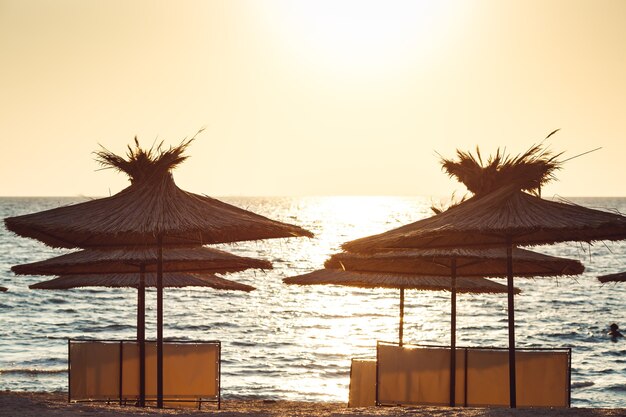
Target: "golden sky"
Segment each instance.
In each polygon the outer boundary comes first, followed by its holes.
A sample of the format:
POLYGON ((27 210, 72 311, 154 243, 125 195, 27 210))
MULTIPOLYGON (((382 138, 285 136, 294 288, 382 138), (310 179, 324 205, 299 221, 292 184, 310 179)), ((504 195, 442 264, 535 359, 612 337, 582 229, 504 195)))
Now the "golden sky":
POLYGON ((544 196, 626 196, 626 1, 528 0, 419 1, 175 0, 167 1, 125 0, 0 0, 0 195, 109 195, 128 185, 124 177, 111 171, 99 171, 92 154, 100 144, 121 153, 136 134, 145 146, 160 140, 172 145, 206 127, 190 149, 191 158, 176 171, 175 178, 183 189, 211 195, 407 195, 446 196, 465 189, 441 173, 437 154, 452 156, 456 147, 466 151, 479 145, 484 155, 503 147, 517 155, 558 127, 562 130, 550 139, 552 149, 572 156, 600 146, 601 150, 566 163, 556 183, 544 189, 544 196))

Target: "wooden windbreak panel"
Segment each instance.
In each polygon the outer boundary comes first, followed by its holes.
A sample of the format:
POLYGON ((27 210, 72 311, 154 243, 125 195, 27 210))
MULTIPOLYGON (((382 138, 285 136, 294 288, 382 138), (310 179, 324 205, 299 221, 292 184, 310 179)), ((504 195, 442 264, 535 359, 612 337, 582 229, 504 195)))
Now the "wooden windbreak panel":
MULTIPOLYGON (((137 342, 130 341, 120 342, 70 342, 70 401, 120 399, 136 399, 139 395, 139 347, 137 342)), ((164 398, 171 400, 215 400, 219 398, 220 358, 220 343, 164 343, 164 398)), ((156 342, 147 342, 146 347, 146 397, 148 401, 156 397, 156 342)))
POLYGON ((69 376, 70 384, 69 388, 70 400, 100 400, 115 399, 119 397, 120 366, 120 344, 116 342, 107 343, 101 342, 70 343, 70 359, 69 376))
MULTIPOLYGON (((450 383, 450 349, 445 347, 416 347, 379 344, 377 350, 377 392, 379 405, 449 405, 450 383)), ((508 351, 504 349, 463 348, 456 351, 456 384, 455 399, 456 405, 479 406, 509 406, 508 351), (467 356, 467 367, 465 362, 467 356)), ((522 407, 569 407, 569 351, 538 351, 517 351, 516 356, 517 406, 522 407)))
MULTIPOLYGON (((569 357, 567 352, 533 351, 517 351, 516 356, 517 407, 569 407, 569 357)), ((508 352, 500 350, 478 350, 468 349, 468 389, 467 402, 469 406, 509 406, 508 359, 508 352)))
MULTIPOLYGON (((378 402, 382 405, 415 404, 448 406, 450 401, 450 350, 439 348, 424 348, 402 347, 390 345, 378 345, 378 402)), ((455 397, 457 404, 463 405, 464 383, 464 371, 465 363, 463 351, 457 351, 456 362, 456 390, 455 397)))
POLYGON ((376 360, 371 360, 353 359, 351 363, 349 396, 348 407, 366 407, 376 405, 376 360))

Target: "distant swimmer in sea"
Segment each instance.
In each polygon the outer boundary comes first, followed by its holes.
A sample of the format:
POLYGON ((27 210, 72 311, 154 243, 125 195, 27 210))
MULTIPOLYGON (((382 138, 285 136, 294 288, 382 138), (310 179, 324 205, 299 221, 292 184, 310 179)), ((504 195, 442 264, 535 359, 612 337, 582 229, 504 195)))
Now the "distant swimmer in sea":
POLYGON ((610 325, 610 329, 608 333, 607 333, 611 338, 614 342, 615 341, 619 338, 624 337, 624 336, 619 330, 618 324, 614 323, 610 325))

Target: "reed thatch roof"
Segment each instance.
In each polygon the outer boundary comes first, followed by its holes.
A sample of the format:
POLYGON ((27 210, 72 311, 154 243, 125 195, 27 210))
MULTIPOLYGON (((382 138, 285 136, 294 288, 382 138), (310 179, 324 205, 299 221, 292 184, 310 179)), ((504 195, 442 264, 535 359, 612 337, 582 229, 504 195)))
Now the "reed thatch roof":
MULTIPOLYGON (((128 273, 139 272, 141 265, 145 265, 145 272, 156 271, 158 258, 158 247, 128 247, 111 249, 88 249, 67 254, 41 261, 27 264, 12 266, 12 271, 17 274, 46 275, 88 274, 97 273, 128 273)), ((242 271, 250 268, 271 269, 273 265, 268 261, 234 255, 224 251, 202 247, 176 247, 163 249, 163 270, 174 272, 216 272, 221 273, 242 271)))
MULTIPOLYGON (((336 269, 321 269, 306 274, 282 279, 285 284, 308 285, 337 285, 364 288, 399 288, 429 291, 450 291, 452 283, 451 277, 437 276, 426 276, 413 274, 371 272, 347 271, 336 269)), ((457 292, 466 293, 507 293, 507 286, 482 278, 471 278, 457 277, 456 282, 457 292)), ((516 293, 521 292, 516 287, 516 293)))
POLYGON ((610 274, 597 277, 599 281, 603 283, 610 282, 626 282, 626 272, 619 272, 621 273, 610 274))
POLYGON ((6 292, 8 289, 5 287, 0 286, 0 292, 6 292))
POLYGON ((620 214, 592 209, 569 203, 545 200, 521 191, 515 186, 501 188, 482 197, 475 196, 464 202, 440 214, 379 234, 355 240, 341 245, 344 250, 356 252, 375 252, 387 248, 429 248, 476 247, 481 248, 502 246, 509 237, 513 245, 529 245, 548 244, 566 241, 576 241, 621 240, 626 238, 626 218, 620 214))
MULTIPOLYGON (((535 195, 540 195, 541 186, 555 179, 555 171, 561 168, 562 162, 558 160, 562 153, 554 154, 543 146, 543 142, 532 146, 525 152, 516 156, 511 156, 498 149, 495 155, 489 157, 484 163, 478 146, 476 150, 476 157, 471 152, 457 151, 457 160, 441 158, 442 169, 450 176, 454 177, 465 185, 474 195, 483 196, 500 188, 507 185, 515 184, 517 188, 535 195)), ((556 133, 558 129, 549 134, 546 139, 556 133)))
MULTIPOLYGON (((505 248, 493 248, 491 249, 396 249, 372 254, 344 252, 333 255, 323 264, 327 268, 344 269, 353 271, 402 273, 444 276, 450 276, 453 258, 456 262, 456 272, 458 276, 471 277, 505 277, 507 273, 507 252, 505 248)), ((575 275, 581 274, 584 270, 584 266, 577 260, 556 257, 521 249, 513 248, 513 273, 517 276, 552 276, 575 275)))
POLYGON ((158 149, 142 150, 136 142, 136 149, 130 148, 126 159, 104 150, 97 155, 106 167, 111 167, 128 174, 132 185, 113 196, 30 214, 5 219, 6 228, 21 236, 34 238, 54 247, 74 248, 105 247, 128 245, 154 245, 159 235, 163 235, 163 244, 167 246, 180 245, 207 244, 300 236, 313 237, 312 233, 297 226, 272 220, 262 216, 209 197, 184 191, 174 183, 171 170, 186 158, 182 155, 189 142, 184 142, 179 146, 165 150, 158 149))
MULTIPOLYGON (((138 288, 140 281, 140 274, 136 273, 129 274, 105 274, 71 275, 63 276, 50 280, 37 283, 29 286, 32 289, 48 289, 52 290, 61 289, 68 289, 86 287, 123 287, 138 288)), ((256 288, 229 280, 210 274, 168 273, 163 273, 163 287, 208 287, 221 290, 233 290, 250 292, 256 288)), ((156 287, 156 273, 147 273, 145 276, 145 287, 156 287)))

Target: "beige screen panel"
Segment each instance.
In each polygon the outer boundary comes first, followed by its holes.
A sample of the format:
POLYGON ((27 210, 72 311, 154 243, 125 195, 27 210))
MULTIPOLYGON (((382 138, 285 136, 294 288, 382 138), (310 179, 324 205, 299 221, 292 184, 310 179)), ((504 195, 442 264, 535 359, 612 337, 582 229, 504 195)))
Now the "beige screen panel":
MULTIPOLYGON (((120 358, 122 371, 121 386, 122 399, 134 399, 139 397, 139 345, 135 342, 74 342, 70 344, 70 400, 99 400, 118 399, 120 395, 120 358)), ((220 349, 219 343, 171 343, 164 343, 164 399, 176 400, 216 399, 219 395, 220 349)), ((146 400, 156 399, 156 342, 149 342, 145 344, 146 354, 146 400)))
MULTIPOLYGON (((379 344, 377 349, 378 367, 378 402, 383 405, 406 404, 443 405, 449 405, 450 399, 450 350, 442 348, 418 348, 379 344)), ((464 365, 464 357, 462 352, 458 351, 456 358, 457 363, 456 378, 456 393, 455 397, 457 404, 462 404, 464 388, 464 377, 463 373, 464 365)))
POLYGON ((71 395, 70 400, 95 400, 119 398, 119 371, 120 347, 119 343, 93 342, 83 342, 79 343, 70 343, 69 387, 71 395))
POLYGON ((516 353, 516 380, 518 385, 517 396, 518 406, 569 407, 569 355, 564 352, 538 352, 522 352, 516 353))
MULTIPOLYGON (((137 342, 122 342, 123 350, 122 375, 122 398, 138 398, 140 389, 139 388, 140 383, 139 374, 139 346, 137 342)), ((146 363, 151 360, 146 356, 146 363)))
POLYGON ((472 350, 470 349, 467 354, 467 406, 495 406, 493 405, 505 406, 509 404, 508 351, 486 350, 472 350))
MULTIPOLYGON (((518 407, 549 407, 567 407, 569 402, 569 355, 565 352, 529 351, 517 351, 516 356, 516 369, 517 403, 518 407)), ((468 349, 468 390, 467 401, 469 406, 508 406, 510 401, 509 394, 508 350, 476 350, 468 349)))
POLYGON ((376 405, 376 360, 368 360, 352 359, 350 375, 350 385, 348 407, 367 407, 376 405))
POLYGON ((215 344, 166 344, 164 348, 164 391, 168 397, 174 396, 180 398, 217 397, 219 386, 219 346, 215 344))
MULTIPOLYGON (((380 404, 402 404, 445 405, 449 404, 449 371, 450 367, 449 348, 425 348, 378 344, 378 400, 380 404)), ((508 351, 504 349, 478 349, 464 348, 457 351, 456 364, 456 383, 455 400, 457 405, 480 406, 509 406, 509 386, 508 351), (467 355, 467 368, 465 364, 465 355, 467 355)), ((560 351, 517 351, 516 357, 517 406, 522 407, 567 407, 569 403, 569 353, 560 351)))
MULTIPOLYGON (((174 399, 197 398, 217 398, 219 389, 219 372, 220 348, 218 344, 214 343, 193 344, 189 343, 165 343, 163 353, 164 357, 163 380, 164 397, 174 399)), ((146 343, 146 398, 156 398, 156 343, 146 343)), ((137 354, 129 358, 128 372, 125 367, 124 373, 137 374, 128 379, 136 382, 136 391, 138 396, 138 347, 137 354)), ((134 392, 128 389, 125 385, 124 392, 134 392)))

